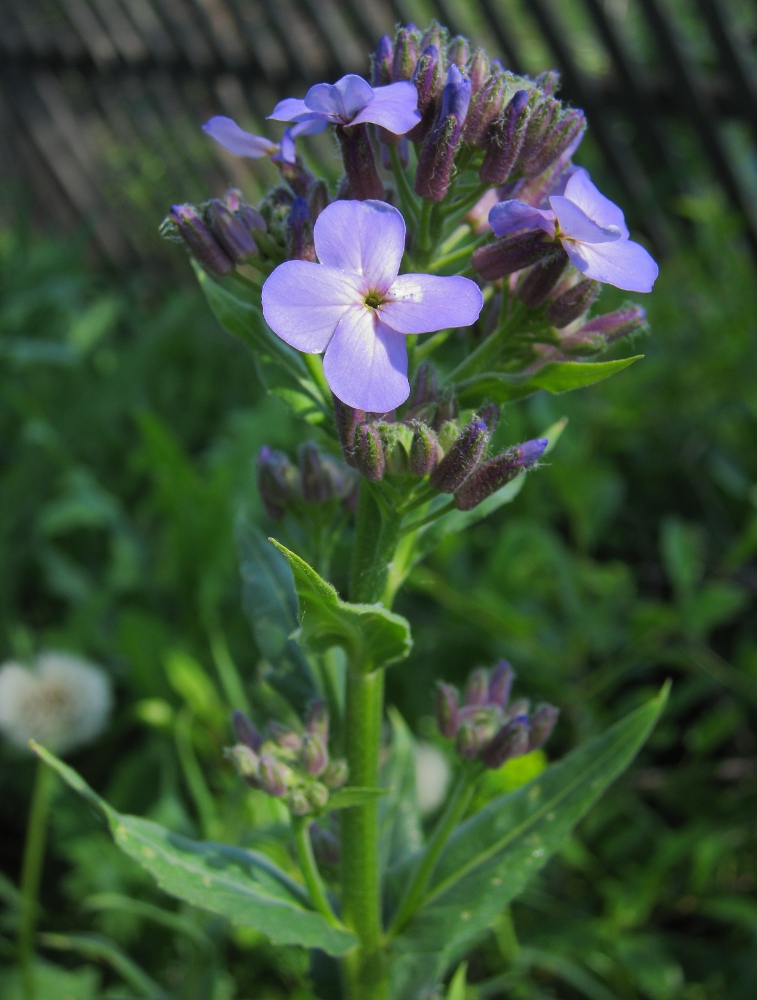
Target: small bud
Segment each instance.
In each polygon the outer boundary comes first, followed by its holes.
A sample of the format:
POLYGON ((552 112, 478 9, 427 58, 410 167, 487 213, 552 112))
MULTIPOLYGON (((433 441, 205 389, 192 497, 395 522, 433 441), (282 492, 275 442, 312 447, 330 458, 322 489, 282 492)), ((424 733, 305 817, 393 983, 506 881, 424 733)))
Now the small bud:
POLYGON ((536 462, 542 455, 548 443, 548 439, 542 438, 529 441, 508 450, 480 465, 455 492, 454 506, 460 510, 471 510, 536 462))
POLYGON ((360 474, 370 481, 378 481, 382 479, 385 473, 386 463, 383 447, 379 433, 371 424, 363 423, 357 427, 355 438, 354 464, 360 474))
POLYGON ((374 87, 387 85, 393 82, 393 73, 392 68, 394 56, 393 44, 391 38, 385 34, 380 38, 375 50, 371 57, 371 85, 374 87))
POLYGON ((576 336, 594 334, 601 335, 607 343, 611 343, 642 329, 646 323, 646 312, 642 307, 631 304, 613 312, 592 318, 577 331, 576 336))
POLYGON ((384 451, 386 472, 401 475, 410 473, 409 456, 413 434, 412 430, 407 424, 394 422, 389 423, 384 421, 375 426, 380 435, 384 451))
POLYGON ((478 415, 480 419, 485 422, 490 435, 494 433, 498 424, 500 415, 500 407, 494 403, 490 403, 481 407, 478 415))
POLYGON ((471 97, 471 83, 453 64, 449 69, 446 84, 443 91, 441 108, 433 127, 424 140, 419 154, 414 186, 416 193, 430 201, 439 202, 445 197, 451 178, 454 160, 471 97))
POLYGON ((225 750, 225 756, 232 761, 239 775, 254 787, 259 787, 258 775, 259 763, 259 758, 255 751, 245 744, 241 743, 225 750))
POLYGON ((325 701, 321 699, 315 699, 309 704, 305 720, 305 728, 308 733, 319 736, 325 745, 328 745, 329 735, 330 720, 328 707, 325 701))
POLYGON ((506 107, 501 119, 492 128, 491 139, 486 151, 479 175, 482 182, 489 185, 500 185, 506 182, 514 167, 523 146, 531 111, 526 91, 520 90, 515 93, 506 107))
POLYGON ((438 396, 438 380, 436 370, 430 362, 423 362, 418 368, 414 377, 407 404, 410 409, 432 402, 435 402, 438 396))
POLYGON ((429 46, 434 46, 439 53, 443 53, 447 48, 448 34, 447 29, 434 20, 433 20, 423 37, 420 43, 420 48, 422 52, 429 46))
POLYGON ((490 65, 490 75, 496 75, 506 72, 504 64, 501 58, 496 58, 491 60, 490 65))
POLYGON ((299 733, 275 721, 272 721, 267 724, 266 731, 267 738, 282 749, 291 751, 295 753, 299 753, 302 746, 302 738, 299 733))
POLYGON ((283 452, 273 450, 264 445, 258 454, 257 463, 257 480, 259 492, 268 516, 278 521, 283 515, 287 504, 301 496, 300 474, 283 452))
POLYGON ((309 441, 302 444, 298 450, 298 460, 303 498, 308 503, 324 503, 336 497, 344 495, 348 489, 344 473, 346 470, 330 455, 321 451, 314 441, 309 441))
POLYGON ((256 727, 245 713, 238 710, 234 710, 232 720, 234 729, 239 740, 255 752, 259 751, 262 742, 262 738, 256 727))
POLYGON ((331 790, 338 790, 346 784, 349 776, 349 768, 346 759, 339 759, 330 762, 322 776, 323 783, 331 790))
POLYGON ((568 262, 566 256, 557 256, 545 263, 533 266, 518 287, 518 296, 528 308, 535 309, 540 307, 554 288, 564 272, 568 262))
POLYGON ((314 782, 306 788, 306 794, 308 801, 316 811, 322 811, 327 806, 329 799, 329 790, 325 785, 319 782, 314 782))
POLYGON ((392 71, 392 82, 406 81, 412 78, 419 56, 419 34, 413 25, 399 29, 395 38, 392 71))
POLYGON ((173 205, 169 216, 161 228, 161 233, 170 235, 171 230, 179 235, 196 261, 209 273, 220 276, 230 273, 234 268, 234 262, 224 249, 203 220, 195 207, 189 204, 173 205))
POLYGON ((253 237, 256 230, 261 232, 265 232, 267 227, 265 220, 261 213, 246 203, 241 191, 235 188, 231 188, 225 194, 223 200, 229 210, 239 217, 253 237))
POLYGON ((287 797, 287 805, 293 816, 302 816, 309 815, 313 812, 313 808, 306 795, 302 789, 298 788, 290 791, 287 797))
POLYGON ((558 719, 559 711, 556 707, 545 703, 538 706, 531 717, 529 728, 528 750, 531 751, 542 747, 550 737, 558 719))
POLYGON ((330 198, 328 186, 324 180, 319 179, 311 185, 307 195, 308 213, 310 221, 314 225, 320 214, 330 203, 330 198))
POLYGON ((212 199, 207 203, 206 210, 211 229, 220 244, 235 263, 241 263, 257 253, 258 248, 249 231, 240 218, 218 199, 212 199))
POLYGON ((265 792, 273 797, 283 797, 287 791, 287 777, 289 769, 270 755, 265 755, 260 758, 258 773, 258 777, 262 788, 265 792))
POLYGON ((540 174, 559 158, 568 148, 575 149, 582 139, 586 126, 585 114, 577 109, 563 109, 559 103, 551 98, 547 98, 537 104, 531 114, 519 160, 520 165, 526 175, 533 176, 540 174))
POLYGON ((429 484, 438 491, 445 493, 454 493, 465 481, 476 467, 487 445, 489 437, 485 422, 473 419, 465 428, 443 457, 431 475, 429 484))
POLYGON ((351 198, 358 200, 384 200, 386 196, 383 184, 378 174, 376 163, 367 128, 363 123, 349 126, 338 126, 336 130, 339 139, 346 176, 349 186, 351 198))
POLYGON ((448 451, 460 435, 460 429, 455 420, 446 420, 437 431, 437 435, 441 449, 445 453, 448 451))
POLYGON ((463 130, 463 140, 469 145, 487 147, 497 140, 497 130, 492 131, 496 121, 502 117, 505 103, 505 97, 508 86, 508 78, 504 74, 488 79, 472 101, 463 130))
POLYGON ((459 721, 459 704, 457 692, 452 686, 444 683, 438 683, 436 698, 436 720, 440 733, 448 739, 455 738, 459 721))
POLYGON ((293 204, 287 222, 286 230, 287 250, 287 260, 304 260, 315 262, 316 258, 312 224, 309 215, 308 203, 303 197, 297 197, 293 204))
POLYGON ((497 666, 492 673, 489 684, 489 701, 505 709, 507 705, 514 677, 514 673, 509 663, 503 660, 497 666))
POLYGON ((433 430, 424 423, 418 422, 414 427, 409 460, 410 470, 413 475, 423 477, 431 473, 438 463, 442 455, 438 440, 433 430))
POLYGON ((576 284, 557 297, 546 309, 545 318, 557 328, 563 328, 577 319, 589 309, 599 293, 600 286, 597 281, 587 279, 576 284))
POLYGON ((475 250, 471 259, 472 266, 486 280, 495 280, 537 263, 546 264, 557 259, 567 257, 559 241, 551 240, 546 233, 539 231, 526 231, 507 235, 475 250))
POLYGON ((335 414, 335 420, 340 443, 345 460, 350 466, 354 466, 354 458, 355 436, 358 425, 365 422, 365 412, 352 408, 334 396, 333 398, 335 414))
POLYGON ((483 668, 477 668, 470 676, 466 685, 464 696, 464 704, 466 707, 471 706, 479 706, 486 705, 489 700, 489 681, 487 671, 483 668))
POLYGON ((493 737, 482 753, 481 759, 488 768, 497 769, 510 759, 521 756, 527 752, 529 747, 529 725, 527 716, 521 715, 508 721, 493 737))
POLYGON ((443 66, 438 49, 434 45, 430 45, 423 50, 416 66, 413 78, 418 95, 418 110, 421 115, 421 121, 406 135, 411 142, 421 142, 429 132, 434 122, 443 85, 443 66))
POLYGON ((451 39, 447 49, 447 55, 449 63, 456 65, 460 69, 464 68, 470 57, 470 46, 467 39, 460 35, 458 35, 451 39))
POLYGON ((481 90, 489 76, 490 72, 489 60, 484 50, 479 47, 474 52, 470 58, 467 69, 468 76, 471 82, 472 94, 476 94, 481 90))
POLYGON ((457 733, 455 746, 458 753, 468 759, 475 759, 492 739, 497 731, 500 723, 498 713, 490 709, 482 707, 473 707, 461 710, 460 719, 460 725, 457 733))
POLYGON ((302 761, 307 773, 315 777, 321 775, 328 765, 328 753, 323 740, 317 733, 306 733, 302 741, 302 761))
POLYGON ((547 70, 538 75, 535 79, 535 84, 545 96, 551 96, 559 90, 561 80, 559 72, 552 70, 547 70))
MULTIPOLYGON (((434 430, 440 431, 444 424, 448 422, 456 419, 459 413, 459 408, 457 400, 453 390, 447 386, 440 394, 433 422, 433 426, 434 430)), ((447 450, 447 446, 442 444, 445 450, 447 450)))

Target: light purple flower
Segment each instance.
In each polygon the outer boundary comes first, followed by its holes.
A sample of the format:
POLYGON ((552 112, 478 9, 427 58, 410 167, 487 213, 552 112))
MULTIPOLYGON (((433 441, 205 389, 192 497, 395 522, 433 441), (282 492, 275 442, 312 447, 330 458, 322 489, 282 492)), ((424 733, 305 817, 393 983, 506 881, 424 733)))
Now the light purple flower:
POLYGON ((320 213, 313 231, 318 262, 288 261, 276 268, 263 285, 262 302, 264 316, 271 329, 288 344, 305 353, 324 353, 324 374, 335 396, 347 405, 370 412, 388 412, 402 403, 409 395, 405 335, 470 325, 477 319, 483 305, 483 295, 474 281, 458 276, 444 277, 421 274, 398 274, 405 246, 405 222, 397 209, 381 201, 338 200, 320 213))
POLYGON ((225 149, 235 155, 256 159, 266 157, 274 161, 289 164, 295 164, 295 146, 294 139, 298 132, 296 127, 285 131, 280 144, 266 138, 245 131, 230 118, 225 116, 213 116, 202 126, 203 130, 225 149))
POLYGON ((658 273, 658 266, 644 247, 630 240, 622 210, 599 192, 584 168, 574 168, 548 199, 549 208, 536 208, 517 200, 507 200, 496 205, 489 214, 489 221, 496 236, 501 237, 517 231, 541 229, 552 238, 559 239, 574 266, 589 278, 629 291, 650 292, 658 273))
POLYGON ((397 135, 405 134, 419 122, 421 117, 417 107, 417 89, 411 81, 404 81, 373 88, 362 78, 354 74, 348 74, 332 85, 323 83, 312 86, 303 100, 291 98, 280 101, 269 118, 276 120, 300 123, 301 134, 311 134, 322 131, 330 124, 345 125, 357 125, 363 123, 374 123, 397 135))

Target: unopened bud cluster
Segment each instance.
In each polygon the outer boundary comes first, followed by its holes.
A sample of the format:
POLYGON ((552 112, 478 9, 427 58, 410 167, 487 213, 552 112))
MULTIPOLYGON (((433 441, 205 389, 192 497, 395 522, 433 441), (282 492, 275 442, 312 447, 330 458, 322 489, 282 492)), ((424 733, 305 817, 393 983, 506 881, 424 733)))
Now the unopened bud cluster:
POLYGON ((323 450, 314 441, 306 441, 298 450, 296 465, 284 452, 263 445, 257 457, 257 480, 259 492, 268 516, 275 520, 280 520, 286 512, 297 514, 311 506, 337 501, 352 509, 357 481, 356 473, 337 457, 323 450))
POLYGON ((331 794, 347 782, 348 772, 346 761, 342 759, 331 760, 328 751, 329 729, 328 710, 322 701, 311 703, 301 732, 271 721, 262 734, 243 712, 234 712, 233 723, 238 742, 226 750, 226 755, 234 764, 238 773, 250 787, 261 790, 273 797, 282 799, 294 816, 317 815, 327 810, 331 794))
POLYGON ((545 703, 539 705, 532 711, 527 699, 511 701, 510 696, 514 675, 511 666, 503 660, 491 672, 480 667, 470 675, 461 701, 458 691, 450 685, 440 682, 437 692, 436 715, 438 728, 443 736, 453 741, 458 754, 468 760, 478 760, 488 768, 497 769, 509 760, 523 755, 543 746, 549 738, 558 718, 558 709, 545 703))

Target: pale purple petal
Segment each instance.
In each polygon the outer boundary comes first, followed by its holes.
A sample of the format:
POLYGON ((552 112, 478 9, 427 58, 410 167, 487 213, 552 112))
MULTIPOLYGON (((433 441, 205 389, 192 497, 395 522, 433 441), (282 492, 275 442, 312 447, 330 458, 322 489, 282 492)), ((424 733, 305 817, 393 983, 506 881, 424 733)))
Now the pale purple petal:
POLYGON ((535 208, 517 200, 507 200, 495 205, 489 214, 489 222, 496 236, 501 237, 517 231, 543 229, 550 237, 555 235, 555 213, 551 210, 544 210, 535 208))
POLYGON ((303 119, 293 125, 290 131, 293 138, 297 138, 304 135, 314 135, 322 132, 327 128, 330 123, 329 119, 313 115, 303 119))
POLYGON ((324 357, 324 374, 332 391, 342 402, 355 408, 373 412, 387 412, 399 406, 409 396, 409 383, 407 377, 407 350, 404 336, 393 331, 378 320, 373 310, 363 306, 353 308, 346 312, 339 323, 324 357))
POLYGON ((477 284, 468 278, 457 276, 446 277, 423 274, 408 274, 397 277, 390 289, 390 300, 381 306, 379 312, 381 319, 386 325, 403 334, 415 334, 471 325, 477 319, 483 306, 483 295, 477 284))
MULTIPOLYGON (((620 230, 622 238, 628 238, 629 234, 622 210, 600 192, 590 179, 588 172, 583 168, 574 168, 564 190, 564 196, 582 209, 588 217, 603 228, 615 227, 620 230)), ((555 194, 563 194, 555 190, 555 194)))
POLYGON ((335 268, 307 261, 288 261, 278 266, 267 279, 262 289, 262 309, 267 323, 278 336, 293 347, 306 353, 319 353, 324 351, 345 311, 358 302, 363 309, 363 297, 356 278, 335 268))
POLYGON ((335 86, 327 83, 320 83, 311 87, 306 94, 305 103, 308 109, 320 117, 325 116, 332 121, 340 122, 345 120, 345 111, 341 97, 335 86))
POLYGON ((621 232, 617 227, 603 228, 587 216, 583 210, 566 197, 558 196, 552 196, 549 200, 557 218, 562 235, 573 240, 589 244, 596 244, 616 241, 621 239, 621 232))
MULTIPOLYGON (((556 182, 549 192, 549 195, 558 196, 564 196, 567 184, 576 173, 584 169, 571 164, 564 170, 560 174, 556 182)), ((548 199, 544 198, 544 205, 548 205, 548 199)))
POLYGON ((306 104, 304 100, 292 98, 287 98, 277 103, 272 113, 267 117, 270 119, 289 122, 294 121, 300 121, 304 119, 312 119, 314 115, 313 111, 306 104))
POLYGON ((225 149, 235 155, 253 158, 259 158, 275 154, 278 150, 278 145, 265 137, 257 136, 241 129, 231 118, 224 116, 213 116, 201 128, 225 149))
POLYGON ((351 124, 366 123, 370 122, 383 127, 394 134, 401 135, 409 131, 420 121, 421 116, 417 107, 418 95, 415 85, 408 80, 373 89, 374 100, 355 115, 351 124))
POLYGON ((357 112, 364 108, 374 100, 375 93, 372 87, 361 77, 355 74, 348 74, 334 84, 334 88, 340 96, 346 117, 344 120, 351 122, 357 112))
POLYGON ((588 277, 614 286, 627 291, 650 292, 658 273, 658 266, 646 249, 637 243, 626 239, 595 245, 574 242, 566 239, 562 243, 571 261, 578 270, 588 277))
POLYGON ((366 278, 366 293, 371 289, 385 293, 398 273, 405 245, 405 223, 400 211, 384 202, 374 201, 337 200, 321 212, 314 226, 314 239, 317 256, 322 263, 366 278))
POLYGON ((271 159, 287 164, 295 164, 296 160, 296 154, 294 130, 289 128, 284 131, 281 141, 278 153, 271 159))

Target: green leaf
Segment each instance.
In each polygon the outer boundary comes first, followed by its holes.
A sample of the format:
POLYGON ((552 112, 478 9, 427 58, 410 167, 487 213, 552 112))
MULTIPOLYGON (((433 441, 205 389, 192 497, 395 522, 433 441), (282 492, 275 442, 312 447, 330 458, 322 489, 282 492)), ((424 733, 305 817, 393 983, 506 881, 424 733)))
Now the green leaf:
POLYGON ((457 969, 449 985, 446 995, 446 1000, 465 1000, 466 992, 467 962, 463 962, 457 969))
POLYGON ((487 400, 502 404, 524 398, 542 388, 553 394, 558 394, 594 384, 624 369, 643 357, 639 355, 628 358, 604 362, 592 362, 552 361, 530 374, 486 373, 463 381, 455 387, 458 398, 462 405, 474 407, 487 400))
POLYGON ((351 604, 341 600, 333 586, 325 581, 303 560, 274 539, 269 539, 286 558, 292 570, 299 603, 300 628, 298 637, 304 646, 313 652, 324 652, 334 646, 343 647, 353 665, 366 671, 391 665, 403 659, 409 654, 412 644, 409 624, 405 618, 387 610, 380 604, 351 604))
MULTIPOLYGON (((393 997, 397 1000, 411 1000, 439 981, 450 964, 481 934, 569 836, 572 829, 610 784, 628 766, 648 736, 667 700, 668 684, 658 696, 561 761, 548 767, 538 778, 512 794, 497 798, 456 830, 442 854, 423 904, 394 942, 393 997)), ((391 875, 391 883, 398 891, 407 879, 409 868, 403 864, 391 875)))
POLYGON ((164 891, 191 904, 226 918, 236 925, 253 928, 264 934, 275 944, 294 944, 321 949, 333 955, 343 954, 356 944, 354 936, 348 931, 333 927, 319 914, 309 908, 305 890, 262 853, 216 843, 193 841, 175 834, 156 823, 137 817, 120 814, 96 794, 76 772, 37 744, 31 744, 34 750, 61 778, 104 816, 117 846, 149 872, 164 891))
POLYGON ((387 790, 382 788, 373 788, 347 787, 340 790, 330 797, 328 804, 328 810, 338 810, 345 809, 364 804, 387 794, 387 790))
MULTIPOLYGON (((100 993, 101 976, 98 969, 88 966, 82 966, 76 969, 67 969, 46 961, 36 960, 33 967, 36 994, 38 998, 48 998, 58 1000, 94 1000, 100 993)), ((19 967, 0 970, 0 996, 5 1000, 27 1000, 28 993, 19 967)))

